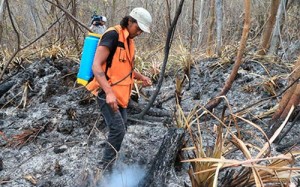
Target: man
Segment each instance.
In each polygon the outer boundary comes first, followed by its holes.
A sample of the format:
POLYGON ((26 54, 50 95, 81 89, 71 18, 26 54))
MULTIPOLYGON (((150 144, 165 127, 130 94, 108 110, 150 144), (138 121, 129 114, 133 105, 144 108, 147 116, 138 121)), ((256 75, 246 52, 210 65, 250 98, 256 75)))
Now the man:
POLYGON ((104 31, 103 34, 106 30, 107 29, 105 23, 106 25, 107 19, 105 16, 102 16, 102 19, 100 20, 100 24, 102 27, 104 31))
POLYGON ((89 90, 98 95, 98 99, 101 111, 104 117, 106 124, 109 129, 108 138, 101 163, 103 168, 111 164, 116 159, 117 153, 120 149, 126 131, 127 113, 126 109, 128 105, 134 78, 135 79, 142 81, 143 86, 150 86, 152 83, 149 78, 135 71, 134 70, 134 55, 135 51, 134 38, 144 32, 150 33, 150 26, 152 22, 152 18, 150 14, 146 9, 139 7, 132 10, 130 14, 122 19, 119 25, 109 29, 102 37, 96 52, 93 64, 94 79, 87 87, 89 90), (101 91, 97 93, 97 88, 101 87, 101 91))
POLYGON ((101 35, 104 34, 104 33, 106 30, 107 29, 105 25, 107 21, 107 18, 103 16, 95 16, 92 21, 92 26, 91 24, 90 28, 94 33, 101 34, 101 35))

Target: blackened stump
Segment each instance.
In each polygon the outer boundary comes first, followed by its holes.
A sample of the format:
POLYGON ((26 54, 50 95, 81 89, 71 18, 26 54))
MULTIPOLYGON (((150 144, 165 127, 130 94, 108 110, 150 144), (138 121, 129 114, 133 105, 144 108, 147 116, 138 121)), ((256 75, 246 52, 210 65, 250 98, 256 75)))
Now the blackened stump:
POLYGON ((139 183, 138 187, 161 187, 166 186, 166 183, 167 177, 166 177, 170 171, 173 166, 174 168, 174 163, 178 153, 182 146, 182 140, 184 135, 184 131, 183 129, 175 128, 170 128, 165 136, 157 154, 152 162, 151 166, 149 170, 143 180, 139 183))

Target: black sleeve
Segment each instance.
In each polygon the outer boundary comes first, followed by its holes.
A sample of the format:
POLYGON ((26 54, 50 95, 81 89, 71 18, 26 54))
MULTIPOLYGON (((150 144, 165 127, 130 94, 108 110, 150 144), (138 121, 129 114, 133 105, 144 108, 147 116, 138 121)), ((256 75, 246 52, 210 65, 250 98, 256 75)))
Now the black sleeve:
POLYGON ((118 44, 118 33, 114 30, 110 31, 109 31, 104 34, 101 39, 99 45, 101 46, 105 46, 109 48, 110 52, 110 53, 114 53, 118 44))

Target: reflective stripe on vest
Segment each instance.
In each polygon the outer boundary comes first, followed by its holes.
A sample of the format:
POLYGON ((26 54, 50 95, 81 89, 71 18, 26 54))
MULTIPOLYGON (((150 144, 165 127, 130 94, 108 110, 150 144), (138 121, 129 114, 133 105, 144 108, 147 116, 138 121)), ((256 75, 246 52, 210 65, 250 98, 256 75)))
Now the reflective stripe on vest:
MULTIPOLYGON (((105 71, 108 78, 109 78, 108 82, 112 85, 112 89, 117 99, 118 104, 123 108, 127 108, 130 97, 132 87, 133 83, 133 75, 132 71, 134 66, 133 61, 134 57, 134 53, 135 47, 133 39, 128 39, 129 33, 126 29, 122 29, 121 25, 117 25, 117 26, 109 28, 106 32, 113 30, 116 30, 119 36, 118 40, 119 44, 117 47, 112 59, 111 67, 108 68, 106 73, 106 67, 107 63, 102 64, 102 69, 104 73, 105 71), (120 45, 121 42, 125 45, 120 45)), ((98 83, 95 78, 85 87, 95 95, 98 95, 98 91, 100 87, 99 83, 98 83)))

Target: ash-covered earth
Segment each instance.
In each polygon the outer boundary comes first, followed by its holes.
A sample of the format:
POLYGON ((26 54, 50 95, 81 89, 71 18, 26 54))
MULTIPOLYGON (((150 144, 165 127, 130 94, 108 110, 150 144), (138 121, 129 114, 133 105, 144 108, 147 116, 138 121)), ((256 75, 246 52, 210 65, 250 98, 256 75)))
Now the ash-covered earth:
MULTIPOLYGON (((51 59, 47 58, 7 72, 1 87, 6 91, 1 93, 0 104, 1 110, 0 121, 0 185, 6 187, 24 187, 35 186, 44 187, 48 186, 63 187, 83 186, 134 187, 146 174, 169 128, 176 125, 173 117, 175 105, 175 77, 166 75, 162 88, 154 106, 143 120, 131 118, 128 122, 128 130, 122 145, 112 176, 103 176, 97 167, 105 144, 107 131, 96 101, 84 88, 76 85, 76 75, 78 68, 78 64, 68 59, 51 59)), ((269 63, 262 66, 260 62, 246 61, 242 66, 236 79, 227 97, 233 111, 237 111, 263 98, 271 96, 266 83, 272 76, 288 74, 290 70, 283 65, 269 63)), ((216 59, 207 59, 202 61, 198 61, 191 71, 190 90, 186 84, 183 93, 182 104, 183 112, 188 113, 197 105, 204 105, 221 90, 231 71, 233 63, 221 66, 216 59)), ((184 164, 182 170, 174 169, 167 173, 163 186, 191 186, 187 172, 188 164, 184 164)), ((155 84, 151 87, 142 89, 144 96, 139 98, 138 103, 132 104, 129 110, 129 116, 138 112, 147 104, 147 100, 156 89, 155 84)), ((276 105, 278 99, 269 99, 244 114, 247 119, 267 111, 276 105)), ((214 123, 209 121, 202 124, 203 128, 204 146, 210 146, 214 144, 211 134, 214 123)), ((279 77, 276 81, 275 90, 277 94, 287 86, 287 77, 279 77)), ((281 143, 299 138, 299 128, 295 127, 281 143)), ((267 129, 266 123, 268 118, 255 121, 264 129, 267 129)), ((243 131, 252 131, 251 126, 244 125, 243 131)), ((215 109, 221 111, 224 105, 224 101, 215 109)))

